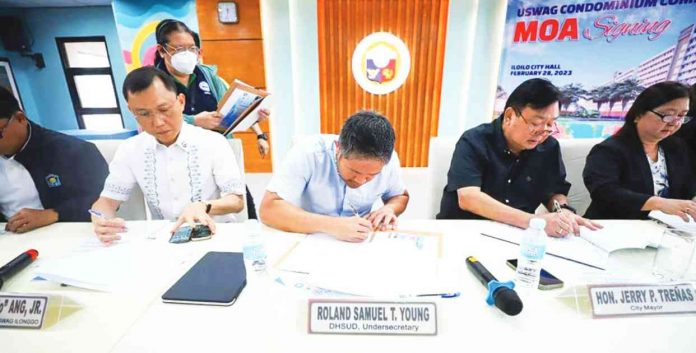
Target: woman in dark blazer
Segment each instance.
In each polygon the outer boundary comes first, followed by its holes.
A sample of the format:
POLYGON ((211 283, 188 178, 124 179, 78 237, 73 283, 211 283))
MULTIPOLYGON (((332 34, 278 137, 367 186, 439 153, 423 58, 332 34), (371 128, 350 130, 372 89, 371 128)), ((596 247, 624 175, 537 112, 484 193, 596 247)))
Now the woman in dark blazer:
POLYGON ((691 200, 696 194, 696 168, 683 140, 672 135, 692 119, 687 114, 689 103, 689 95, 687 86, 674 82, 660 82, 646 89, 639 95, 626 115, 623 127, 613 136, 593 147, 587 158, 583 174, 584 182, 590 193, 592 201, 584 217, 596 219, 646 219, 649 211, 658 210, 687 219, 687 214, 696 218, 696 202, 691 200))

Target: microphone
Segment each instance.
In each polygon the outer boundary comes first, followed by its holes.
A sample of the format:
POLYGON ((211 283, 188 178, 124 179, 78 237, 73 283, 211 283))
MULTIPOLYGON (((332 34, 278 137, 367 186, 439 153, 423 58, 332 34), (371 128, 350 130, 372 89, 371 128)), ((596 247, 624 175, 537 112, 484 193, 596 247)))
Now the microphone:
POLYGON ((487 305, 494 305, 508 315, 513 316, 517 315, 522 311, 523 305, 518 295, 514 290, 514 284, 512 281, 504 282, 500 282, 473 256, 468 256, 466 260, 467 267, 482 284, 488 288, 489 292, 486 299, 487 305))
POLYGON ((30 249, 16 257, 5 265, 0 268, 0 287, 1 289, 5 281, 9 279, 15 274, 26 267, 38 257, 38 251, 34 249, 30 249))

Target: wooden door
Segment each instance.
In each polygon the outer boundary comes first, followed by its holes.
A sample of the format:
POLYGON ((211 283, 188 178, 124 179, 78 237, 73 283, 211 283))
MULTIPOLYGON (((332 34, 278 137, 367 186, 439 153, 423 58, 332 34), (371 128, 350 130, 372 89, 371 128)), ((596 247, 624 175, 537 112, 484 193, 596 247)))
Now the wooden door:
MULTIPOLYGON (((200 34, 202 41, 202 56, 205 63, 216 65, 218 69, 218 74, 229 83, 238 79, 258 88, 266 89, 260 11, 260 5, 259 0, 236 0, 239 22, 234 24, 224 24, 218 21, 217 6, 219 0, 196 0, 200 34)), ((250 130, 245 132, 235 133, 235 137, 241 139, 243 146, 246 172, 272 172, 271 156, 266 156, 263 160, 257 148, 256 134, 250 130)), ((270 128, 268 122, 263 122, 260 128, 270 136, 270 128)))

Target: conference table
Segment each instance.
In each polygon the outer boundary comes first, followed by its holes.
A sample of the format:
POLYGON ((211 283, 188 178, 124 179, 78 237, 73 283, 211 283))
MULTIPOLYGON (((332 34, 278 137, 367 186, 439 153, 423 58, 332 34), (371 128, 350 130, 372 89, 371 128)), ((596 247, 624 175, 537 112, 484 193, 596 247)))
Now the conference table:
MULTIPOLYGON (((142 221, 128 223, 129 233, 154 238, 150 246, 165 256, 153 256, 152 261, 166 261, 166 266, 149 266, 137 261, 143 273, 154 273, 144 285, 118 292, 94 291, 36 279, 33 271, 43 263, 62 257, 88 244, 95 245, 91 225, 87 223, 59 223, 24 234, 0 234, 0 263, 8 261, 29 248, 37 249, 41 254, 34 263, 6 283, 2 291, 48 295, 64 304, 59 321, 39 330, 25 329, 0 329, 0 353, 27 352, 263 352, 465 352, 469 351, 590 352, 696 352, 696 314, 662 315, 593 319, 589 310, 586 283, 595 281, 619 282, 623 279, 649 277, 655 249, 621 250, 611 253, 605 272, 548 255, 544 260, 544 267, 565 282, 565 288, 546 291, 533 290, 523 294, 524 310, 512 318, 485 303, 486 290, 466 268, 465 257, 473 255, 499 279, 512 279, 515 272, 506 266, 505 259, 517 258, 518 246, 480 235, 491 221, 402 220, 398 228, 406 230, 425 230, 442 234, 443 250, 440 266, 451 274, 461 295, 455 298, 418 298, 418 302, 435 302, 437 306, 437 334, 432 336, 401 336, 308 334, 308 300, 322 298, 315 293, 279 283, 276 279, 277 269, 272 265, 305 236, 264 228, 262 233, 268 257, 269 269, 258 274, 248 268, 247 286, 232 306, 206 306, 163 303, 160 296, 208 251, 242 252, 244 224, 218 224, 217 234, 210 240, 173 245, 153 235, 171 225, 162 222, 142 221)), ((630 221, 637 232, 651 221, 630 221)), ((131 265, 136 259, 123 257, 121 265, 131 265)), ((400 302, 401 298, 374 298, 400 302)))

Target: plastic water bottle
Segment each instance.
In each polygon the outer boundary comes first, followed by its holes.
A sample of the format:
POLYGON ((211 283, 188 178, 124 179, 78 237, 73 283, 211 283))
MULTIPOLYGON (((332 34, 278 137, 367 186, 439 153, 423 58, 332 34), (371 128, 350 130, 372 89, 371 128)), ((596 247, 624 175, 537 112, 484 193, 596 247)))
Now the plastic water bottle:
POLYGON ((516 283, 518 287, 525 288, 537 288, 540 280, 540 273, 542 266, 541 262, 545 254, 546 246, 546 241, 547 235, 544 229, 546 225, 546 220, 539 218, 531 218, 529 226, 524 232, 520 245, 520 252, 517 265, 516 276, 516 283))
POLYGON ((249 220, 245 222, 246 237, 243 249, 243 256, 246 263, 252 267, 254 271, 261 272, 266 270, 266 258, 267 256, 265 251, 261 234, 261 226, 257 220, 249 220))

